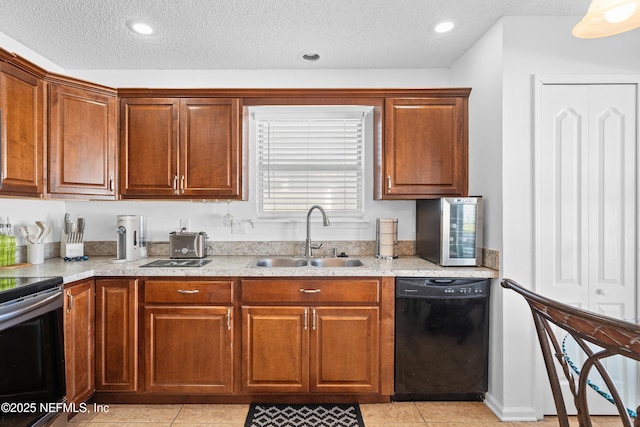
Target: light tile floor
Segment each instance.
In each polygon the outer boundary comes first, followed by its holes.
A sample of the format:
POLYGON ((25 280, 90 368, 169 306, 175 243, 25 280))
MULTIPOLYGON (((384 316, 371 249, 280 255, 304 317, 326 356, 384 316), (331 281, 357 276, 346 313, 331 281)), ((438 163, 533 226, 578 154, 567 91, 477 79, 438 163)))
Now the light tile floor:
MULTIPOLYGON (((92 404, 88 404, 89 412, 78 414, 69 421, 71 427, 243 427, 249 408, 249 404, 206 404, 126 405, 120 404, 106 405, 108 412, 94 413, 92 404)), ((527 422, 501 422, 482 402, 396 402, 385 404, 361 404, 360 407, 366 427, 539 427, 552 427, 560 425, 554 417, 546 417, 544 421, 535 423, 527 422)), ((622 424, 617 417, 592 417, 593 427, 617 427, 622 424)), ((570 426, 578 426, 577 420, 573 419, 570 426)))

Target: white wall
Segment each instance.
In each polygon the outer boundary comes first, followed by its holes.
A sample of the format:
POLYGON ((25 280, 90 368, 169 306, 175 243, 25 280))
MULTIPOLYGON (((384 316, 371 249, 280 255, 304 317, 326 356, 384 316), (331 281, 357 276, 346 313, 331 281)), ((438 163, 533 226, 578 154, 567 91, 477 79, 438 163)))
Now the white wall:
MULTIPOLYGON (((504 176, 504 219, 503 223, 504 253, 503 274, 531 288, 535 285, 534 266, 535 241, 534 194, 534 165, 533 76, 539 74, 574 74, 578 75, 640 73, 640 39, 638 30, 608 38, 592 40, 577 39, 571 35, 571 29, 578 20, 570 17, 536 18, 513 17, 504 19, 504 69, 503 74, 504 102, 503 166, 504 176)), ((528 355, 525 352, 529 346, 505 340, 505 361, 511 361, 505 368, 505 406, 523 406, 531 400, 537 414, 541 416, 542 400, 540 393, 548 390, 541 364, 531 354, 539 355, 539 350, 528 355), (516 372, 521 366, 537 366, 538 371, 531 374, 532 383, 537 385, 529 389, 538 391, 532 394, 520 384, 511 384, 506 370, 516 372)), ((523 328, 522 314, 526 309, 522 301, 514 301, 513 292, 505 292, 503 322, 510 327, 514 339, 521 339, 515 328, 523 328)))
MULTIPOLYGON (((484 201, 484 246, 502 252, 502 112, 503 25, 499 23, 488 31, 485 35, 451 67, 451 85, 456 86, 472 87, 469 102, 469 194, 482 194, 484 201)), ((486 398, 488 403, 493 402, 492 408, 498 413, 503 412, 502 406, 505 399, 502 367, 505 363, 502 350, 504 345, 500 287, 498 281, 493 281, 492 286, 490 329, 489 389, 486 398)))
POLYGON ((48 71, 58 73, 63 73, 64 69, 46 57, 32 50, 15 40, 0 32, 0 47, 9 52, 15 53, 48 71))
POLYGON ((117 88, 284 88, 382 88, 449 87, 449 71, 445 69, 302 69, 300 70, 67 70, 66 74, 78 78, 117 88))
MULTIPOLYGON (((533 97, 533 76, 538 74, 555 75, 636 74, 640 72, 640 40, 638 30, 604 39, 584 40, 574 38, 570 31, 580 17, 504 17, 452 67, 451 84, 458 85, 473 81, 474 93, 470 115, 470 150, 481 141, 491 145, 488 157, 474 154, 470 161, 470 186, 476 181, 485 195, 499 199, 500 213, 494 212, 489 216, 486 237, 489 247, 500 249, 501 261, 501 276, 511 278, 530 288, 535 287, 534 260, 535 246, 533 153, 534 147, 533 97), (502 172, 500 178, 489 170, 484 178, 476 176, 485 169, 476 163, 481 159, 502 172), (497 87, 496 80, 501 81, 501 87, 497 87), (494 115, 501 117, 500 125, 494 115)), ((549 388, 535 335, 529 310, 521 297, 494 285, 492 301, 492 349, 490 367, 490 389, 486 401, 503 420, 532 420, 542 416, 542 393, 548 392, 549 388)))

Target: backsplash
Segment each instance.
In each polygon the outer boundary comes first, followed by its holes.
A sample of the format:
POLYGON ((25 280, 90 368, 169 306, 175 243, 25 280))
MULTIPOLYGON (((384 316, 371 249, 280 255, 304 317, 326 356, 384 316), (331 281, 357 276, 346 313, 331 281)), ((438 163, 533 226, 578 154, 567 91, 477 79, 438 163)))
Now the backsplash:
MULTIPOLYGON (((304 241, 209 241, 209 255, 304 255, 304 241)), ((334 247, 338 254, 344 252, 348 255, 375 255, 375 241, 323 241, 317 240, 313 243, 322 243, 322 248, 313 251, 316 256, 329 256, 333 254, 334 247)), ((116 241, 106 241, 104 242, 85 242, 85 254, 92 256, 116 256, 116 241)), ((149 256, 169 256, 169 242, 149 242, 148 249, 149 256)), ((399 256, 415 255, 415 241, 398 241, 399 256)))
MULTIPOLYGON (((304 255, 304 241, 209 241, 210 255, 300 255, 304 255)), ((339 255, 343 251, 350 256, 374 256, 376 241, 315 241, 322 244, 322 248, 313 251, 315 256, 332 256, 334 247, 339 255)), ((84 244, 85 255, 92 256, 116 256, 116 241, 89 241, 84 244)), ((499 271, 499 251, 483 248, 483 266, 499 271)), ((149 256, 169 256, 169 242, 149 242, 148 250, 149 256)), ((415 256, 415 241, 410 241, 398 241, 398 256, 415 256)), ((60 242, 54 242, 45 244, 45 259, 59 257, 60 242)), ((26 246, 17 247, 16 259, 18 263, 26 262, 26 246)))

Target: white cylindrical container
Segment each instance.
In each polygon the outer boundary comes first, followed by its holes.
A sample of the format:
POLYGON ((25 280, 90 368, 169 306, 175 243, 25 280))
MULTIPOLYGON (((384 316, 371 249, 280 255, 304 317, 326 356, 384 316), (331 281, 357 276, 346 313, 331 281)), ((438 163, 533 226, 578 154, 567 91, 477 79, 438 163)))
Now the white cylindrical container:
POLYGON ((33 244, 27 244, 27 262, 31 264, 40 264, 44 263, 44 243, 37 243, 33 244))
POLYGON ((393 218, 378 218, 376 221, 376 257, 379 258, 389 259, 398 257, 398 251, 397 232, 398 220, 393 218))

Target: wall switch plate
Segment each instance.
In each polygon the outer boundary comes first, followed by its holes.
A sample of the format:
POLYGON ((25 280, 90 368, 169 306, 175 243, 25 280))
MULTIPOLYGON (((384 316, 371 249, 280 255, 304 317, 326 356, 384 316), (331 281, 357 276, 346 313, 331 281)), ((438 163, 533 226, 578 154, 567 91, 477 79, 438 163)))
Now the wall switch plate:
POLYGON ((180 231, 190 232, 190 219, 186 218, 181 218, 180 221, 180 231))

